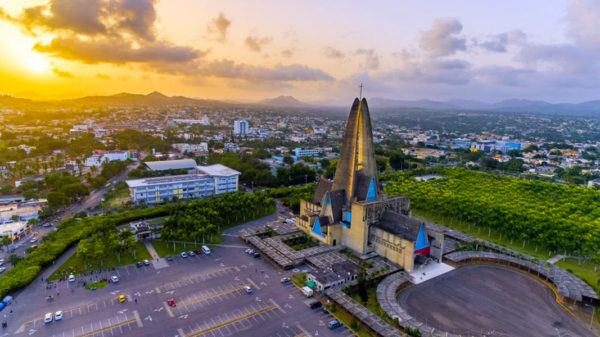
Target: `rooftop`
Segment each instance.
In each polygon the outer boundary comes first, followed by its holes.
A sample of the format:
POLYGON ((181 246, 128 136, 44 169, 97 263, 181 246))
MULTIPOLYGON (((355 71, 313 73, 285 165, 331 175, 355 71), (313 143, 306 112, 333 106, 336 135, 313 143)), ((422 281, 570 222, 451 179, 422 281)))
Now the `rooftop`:
POLYGON ((213 164, 215 165, 203 166, 197 166, 197 171, 212 176, 231 176, 240 175, 241 173, 226 166, 219 164, 213 164))
POLYGON ((138 187, 147 186, 164 183, 165 184, 180 182, 186 182, 205 179, 208 175, 200 174, 187 174, 183 175, 177 175, 160 177, 129 180, 126 181, 129 187, 133 188, 138 187))
POLYGON ((178 160, 154 161, 148 162, 145 163, 148 168, 153 171, 173 170, 180 169, 194 169, 197 164, 194 159, 182 159, 178 160))

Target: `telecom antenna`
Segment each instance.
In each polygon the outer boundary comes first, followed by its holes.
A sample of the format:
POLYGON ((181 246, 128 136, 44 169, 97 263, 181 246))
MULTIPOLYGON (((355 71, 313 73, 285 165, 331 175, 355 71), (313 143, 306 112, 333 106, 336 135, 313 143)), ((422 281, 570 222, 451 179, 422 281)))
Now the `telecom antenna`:
POLYGON ((362 94, 363 86, 362 82, 359 86, 360 90, 359 97, 360 100, 362 100, 362 94))

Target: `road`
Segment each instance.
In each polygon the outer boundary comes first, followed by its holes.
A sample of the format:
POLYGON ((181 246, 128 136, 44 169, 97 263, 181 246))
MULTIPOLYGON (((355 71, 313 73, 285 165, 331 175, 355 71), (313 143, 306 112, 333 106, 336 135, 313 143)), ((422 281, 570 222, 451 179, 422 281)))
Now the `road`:
MULTIPOLYGON (((12 269, 12 265, 8 262, 8 255, 15 254, 22 256, 26 256, 26 251, 31 245, 36 244, 48 233, 55 230, 54 226, 63 220, 71 217, 80 212, 92 209, 98 205, 103 197, 109 190, 110 188, 103 187, 92 192, 82 200, 73 204, 65 209, 61 210, 51 219, 40 221, 40 225, 36 226, 28 235, 14 242, 8 246, 8 252, 0 253, 0 258, 3 258, 5 262, 4 267, 8 270, 12 269), (34 243, 29 241, 34 237, 39 241, 34 243), (48 226, 44 227, 45 223, 48 226)), ((128 166, 124 172, 110 179, 111 186, 115 186, 117 183, 126 179, 130 171, 139 166, 139 161, 128 166)))
MULTIPOLYGON (((162 336, 197 337, 202 336, 225 337, 229 336, 316 337, 345 337, 354 335, 343 326, 333 331, 327 328, 328 322, 334 318, 322 310, 312 310, 305 304, 306 298, 291 284, 281 284, 280 279, 307 268, 291 271, 278 270, 268 263, 244 253, 246 248, 236 234, 240 227, 257 226, 273 219, 273 215, 262 221, 256 221, 224 232, 222 244, 214 248, 211 254, 184 258, 177 256, 171 262, 164 259, 154 260, 148 267, 125 266, 109 273, 119 277, 120 281, 94 291, 85 290, 81 282, 91 282, 110 275, 90 275, 79 277, 76 282, 59 281, 48 287, 40 279, 29 286, 15 298, 15 303, 4 310, 9 327, 0 333, 13 336, 91 337, 96 336, 162 336), (62 320, 44 324, 43 319, 45 313, 62 310, 65 316, 62 320), (123 304, 118 301, 118 295, 125 295, 127 299, 123 304), (173 308, 166 303, 172 297, 177 305, 173 308), (253 290, 252 294, 246 293, 245 286, 250 286, 253 290), (48 295, 55 297, 53 301, 45 300, 48 295)), ((49 274, 53 270, 47 270, 43 274, 49 274)))

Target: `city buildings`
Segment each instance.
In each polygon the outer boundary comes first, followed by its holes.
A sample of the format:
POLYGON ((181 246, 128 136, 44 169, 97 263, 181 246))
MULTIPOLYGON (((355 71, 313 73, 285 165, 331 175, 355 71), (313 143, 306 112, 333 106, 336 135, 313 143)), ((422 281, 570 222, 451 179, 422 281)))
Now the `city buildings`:
MULTIPOLYGON (((135 203, 156 204, 168 201, 182 199, 193 199, 202 198, 218 194, 237 192, 238 188, 240 172, 234 170, 220 164, 206 166, 198 166, 194 167, 193 173, 129 180, 126 181, 129 187, 135 203)), ((162 167, 171 167, 184 168, 180 161, 170 161, 179 163, 172 165, 166 165, 162 167)), ((151 166, 156 167, 153 163, 151 166)))
POLYGON ((296 161, 304 157, 315 157, 320 156, 323 152, 323 150, 318 148, 312 149, 295 148, 294 151, 294 158, 296 161))
POLYGON ((99 167, 106 162, 115 161, 115 160, 122 161, 132 158, 129 150, 115 150, 111 151, 99 150, 94 150, 92 155, 85 160, 84 165, 87 167, 93 167, 91 166, 99 167))
POLYGON ((234 134, 237 135, 241 135, 243 136, 248 134, 249 127, 249 123, 245 120, 235 120, 234 123, 234 134))

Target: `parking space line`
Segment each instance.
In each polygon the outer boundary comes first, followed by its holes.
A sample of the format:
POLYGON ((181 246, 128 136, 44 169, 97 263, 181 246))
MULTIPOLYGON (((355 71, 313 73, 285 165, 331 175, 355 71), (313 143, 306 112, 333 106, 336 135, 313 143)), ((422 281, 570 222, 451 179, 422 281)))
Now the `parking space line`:
POLYGON ((306 335, 308 337, 313 337, 298 323, 296 323, 296 327, 298 327, 302 332, 302 334, 306 335))
POLYGON ((285 315, 286 311, 282 309, 282 307, 278 304, 271 298, 269 298, 269 301, 275 306, 283 313, 284 313, 285 315))
POLYGON ((246 279, 258 290, 260 290, 260 287, 249 278, 246 279))
MULTIPOLYGON (((219 292, 217 292, 213 289, 209 290, 208 293, 210 294, 200 297, 194 297, 195 298, 180 303, 181 306, 184 307, 197 303, 217 298, 224 295, 233 293, 242 289, 243 289, 250 284, 244 284, 239 286, 232 288, 227 289, 219 292), (210 292, 212 291, 213 293, 210 292)), ((217 303, 216 300, 215 303, 217 303)))
POLYGON ((187 281, 191 281, 193 284, 193 281, 200 278, 209 277, 218 273, 232 269, 232 267, 223 267, 225 268, 220 268, 210 272, 199 274, 194 275, 181 279, 163 284, 157 287, 161 289, 166 289, 171 286, 183 283, 185 285, 187 281))
POLYGON ((84 331, 82 326, 82 333, 80 334, 75 335, 75 337, 89 337, 105 332, 103 331, 108 331, 114 329, 114 328, 124 326, 134 322, 136 318, 130 318, 130 319, 116 323, 111 325, 107 325, 107 326, 94 329, 92 323, 91 326, 91 330, 87 332, 84 331))
POLYGON ((274 310, 277 308, 274 306, 267 306, 235 317, 217 324, 213 324, 213 325, 203 329, 194 331, 186 335, 186 337, 196 337, 202 335, 207 334, 225 327, 229 326, 233 324, 240 323, 247 320, 251 318, 272 310, 274 310))
POLYGON ((135 318, 137 322, 137 326, 140 328, 144 327, 143 326, 143 324, 141 320, 137 310, 134 310, 133 313, 135 318))
POLYGON ((180 328, 176 331, 178 332, 180 337, 185 337, 185 335, 182 328, 180 328))
POLYGON ((163 303, 163 307, 164 307, 168 315, 172 318, 174 317, 174 315, 170 308, 167 304, 168 303, 163 303))

